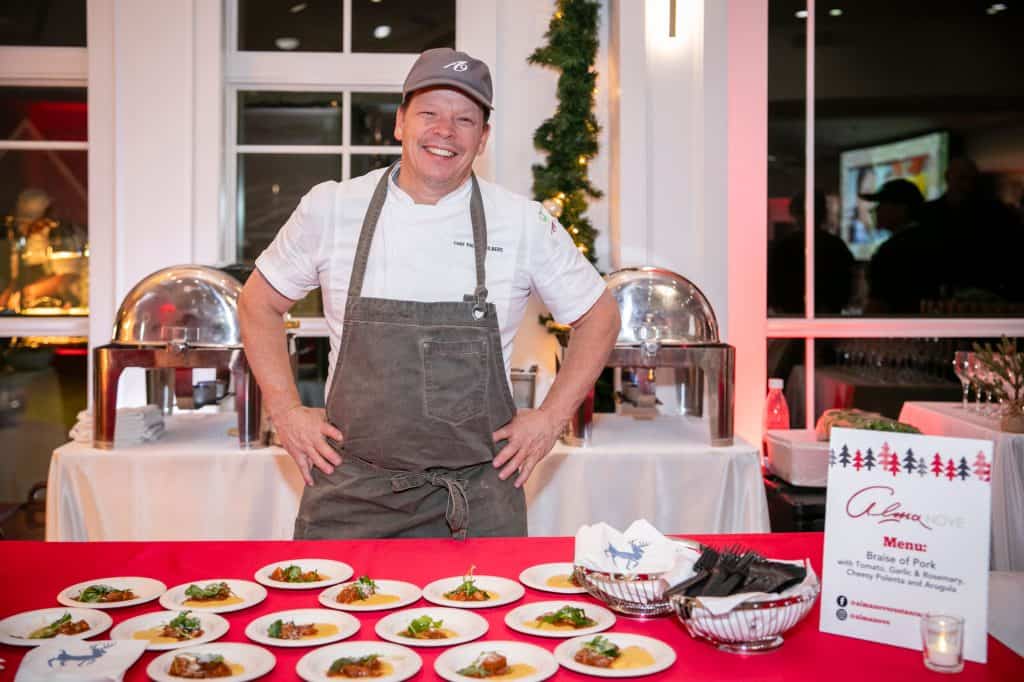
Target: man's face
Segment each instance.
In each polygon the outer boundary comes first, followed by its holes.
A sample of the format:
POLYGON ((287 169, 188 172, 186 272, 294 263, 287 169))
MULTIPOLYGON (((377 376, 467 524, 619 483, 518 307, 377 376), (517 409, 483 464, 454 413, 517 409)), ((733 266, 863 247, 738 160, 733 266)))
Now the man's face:
POLYGON ((489 126, 485 123, 482 107, 472 99, 457 90, 441 87, 416 91, 396 116, 395 137, 402 142, 402 163, 399 179, 400 184, 415 200, 433 203, 457 188, 469 177, 475 157, 484 151, 489 133, 489 126))

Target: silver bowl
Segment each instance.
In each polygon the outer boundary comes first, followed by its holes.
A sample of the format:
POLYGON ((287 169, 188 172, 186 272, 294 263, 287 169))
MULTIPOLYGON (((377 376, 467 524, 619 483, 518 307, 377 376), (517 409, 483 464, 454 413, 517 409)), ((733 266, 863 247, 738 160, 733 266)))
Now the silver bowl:
POLYGON ((740 653, 767 651, 780 647, 784 641, 782 635, 803 619, 811 609, 820 591, 820 584, 816 581, 802 587, 796 594, 775 599, 741 603, 727 613, 715 615, 704 606, 699 597, 673 596, 670 601, 677 616, 691 636, 725 651, 740 653))
POLYGON ((620 574, 595 571, 579 566, 574 566, 574 573, 576 580, 589 594, 605 603, 612 610, 629 616, 646 617, 666 615, 672 612, 673 606, 663 594, 669 585, 663 578, 664 573, 646 574, 620 574))

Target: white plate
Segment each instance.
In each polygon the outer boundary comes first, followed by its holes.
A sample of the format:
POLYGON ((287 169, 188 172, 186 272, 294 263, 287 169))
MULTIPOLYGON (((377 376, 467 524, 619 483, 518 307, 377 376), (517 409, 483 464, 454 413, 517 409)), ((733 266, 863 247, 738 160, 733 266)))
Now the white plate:
POLYGON ((296 673, 306 682, 337 682, 342 677, 328 677, 326 672, 335 659, 346 657, 361 657, 373 654, 379 654, 381 660, 391 665, 394 671, 390 674, 372 678, 375 682, 399 682, 415 675, 422 668, 422 660, 416 652, 406 647, 389 643, 369 641, 354 641, 341 643, 319 648, 306 654, 297 662, 296 673))
POLYGON ((57 595, 57 601, 62 605, 92 609, 108 609, 132 606, 148 602, 158 597, 166 591, 166 586, 163 582, 145 577, 110 577, 81 582, 66 588, 57 595), (131 589, 138 597, 137 599, 118 602, 103 603, 83 602, 73 599, 72 595, 76 596, 89 586, 103 584, 119 589, 131 589))
POLYGON ((289 648, 319 646, 343 640, 355 634, 361 627, 360 621, 348 614, 325 609, 293 609, 295 610, 280 611, 262 616, 250 622, 245 630, 245 635, 250 639, 261 644, 289 648), (267 631, 270 625, 278 619, 287 622, 292 621, 299 625, 314 623, 332 624, 338 627, 338 633, 325 636, 296 640, 277 639, 268 636, 267 631))
POLYGON ((272 653, 261 647, 244 643, 225 642, 214 644, 206 644, 168 652, 157 657, 149 665, 146 670, 147 675, 158 682, 180 682, 183 678, 169 675, 169 670, 175 656, 185 653, 200 654, 221 654, 227 663, 241 664, 244 670, 238 675, 233 675, 229 678, 234 682, 240 682, 256 679, 266 674, 276 666, 276 658, 272 653))
POLYGON ((616 618, 612 612, 600 606, 589 603, 574 601, 546 601, 532 603, 521 606, 509 612, 505 617, 505 624, 513 630, 530 635, 553 638, 568 638, 597 633, 606 630, 614 625, 616 618), (543 630, 528 626, 526 623, 535 619, 542 614, 559 610, 564 606, 571 606, 583 609, 586 616, 596 621, 595 625, 588 627, 570 630, 543 630))
POLYGON ((428 601, 442 606, 460 608, 489 608, 509 604, 525 596, 525 590, 520 583, 503 577, 479 575, 474 577, 475 587, 496 594, 497 598, 481 602, 466 602, 451 600, 443 595, 465 582, 463 577, 453 577, 436 580, 423 588, 423 597, 428 601))
POLYGON ((388 615, 377 622, 375 629, 376 634, 383 639, 400 644, 415 647, 446 647, 469 642, 484 635, 489 629, 489 622, 477 614, 463 610, 438 607, 423 607, 399 611, 388 615), (407 629, 410 621, 427 614, 434 620, 442 620, 444 628, 455 631, 459 636, 446 639, 415 639, 398 634, 407 629))
POLYGON ((536 565, 523 570, 520 574, 519 579, 523 584, 534 589, 548 592, 564 594, 584 594, 586 589, 576 586, 565 587, 548 585, 547 581, 552 577, 559 576, 572 575, 575 567, 570 561, 562 563, 552 563, 536 565))
MULTIPOLYGON (((217 614, 193 611, 192 615, 199 618, 203 633, 200 637, 179 642, 165 643, 147 643, 146 649, 152 651, 164 651, 186 647, 195 646, 216 640, 226 634, 229 628, 229 624, 227 620, 217 614)), ((134 633, 157 627, 174 619, 181 611, 160 611, 145 614, 123 621, 113 628, 110 633, 110 638, 116 640, 134 640, 134 633)))
POLYGON ((84 639, 96 636, 107 630, 112 624, 112 619, 104 612, 92 609, 59 607, 24 612, 10 616, 0 621, 0 643, 18 646, 37 646, 51 641, 55 638, 39 639, 27 639, 29 633, 48 625, 69 613, 73 623, 83 619, 89 624, 89 630, 75 635, 62 635, 78 639, 84 639))
POLYGON ((378 587, 378 594, 397 596, 399 601, 377 604, 362 605, 353 603, 339 603, 336 598, 340 591, 352 583, 351 582, 331 587, 321 592, 318 598, 320 603, 327 608, 349 611, 372 611, 389 610, 407 606, 417 601, 423 592, 415 585, 407 582, 390 580, 374 580, 378 587))
POLYGON ((647 650, 655 660, 654 664, 642 668, 620 669, 603 668, 585 665, 574 660, 574 656, 579 650, 584 642, 591 640, 593 636, 581 636, 561 643, 554 651, 555 660, 562 666, 574 671, 594 676, 616 678, 641 676, 660 672, 670 667, 676 660, 676 653, 670 646, 659 640, 641 635, 618 633, 607 633, 602 635, 622 649, 631 646, 638 646, 647 650))
POLYGON ((224 613, 232 612, 248 608, 258 604, 265 600, 267 596, 267 589, 251 581, 233 579, 213 578, 194 581, 175 586, 163 594, 160 599, 160 605, 167 609, 174 610, 190 609, 197 612, 224 613), (189 599, 184 595, 187 588, 194 584, 204 589, 210 583, 226 582, 234 595, 242 599, 240 603, 226 604, 212 602, 208 605, 203 605, 199 602, 187 605, 185 603, 189 599))
POLYGON ((290 559, 269 564, 257 570, 254 577, 257 582, 265 586, 280 589, 293 590, 320 589, 343 582, 351 577, 354 571, 351 566, 343 562, 324 559, 306 558, 302 559, 290 559), (305 572, 316 569, 326 579, 313 582, 296 583, 280 582, 269 577, 277 567, 285 568, 291 565, 297 565, 305 572))
POLYGON ((457 674, 457 670, 464 668, 472 663, 481 653, 494 651, 505 656, 510 664, 527 664, 536 669, 535 673, 515 678, 521 682, 538 682, 554 675, 558 668, 558 664, 550 652, 535 645, 512 641, 484 641, 463 645, 444 652, 435 661, 435 672, 441 677, 452 682, 463 682, 478 679, 457 674))

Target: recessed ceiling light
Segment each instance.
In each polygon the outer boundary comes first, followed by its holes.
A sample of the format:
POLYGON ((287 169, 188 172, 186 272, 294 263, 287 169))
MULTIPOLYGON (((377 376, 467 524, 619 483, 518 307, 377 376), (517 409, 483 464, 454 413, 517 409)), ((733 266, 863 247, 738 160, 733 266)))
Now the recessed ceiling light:
POLYGON ((376 39, 384 39, 390 36, 391 32, 391 27, 388 25, 381 25, 374 28, 373 34, 376 39))
POLYGON ((806 19, 808 15, 808 14, 807 10, 799 10, 795 12, 795 16, 798 18, 802 19, 806 19))
POLYGON ((839 8, 833 8, 829 10, 829 12, 830 16, 837 17, 842 16, 843 14, 843 10, 839 8))
POLYGON ((298 38, 292 37, 280 37, 275 39, 275 45, 281 50, 294 50, 299 46, 300 42, 298 38))
POLYGON ((272 194, 276 195, 280 193, 280 185, 276 183, 273 183, 271 187, 272 194))
POLYGON ((303 2, 301 3, 297 3, 293 5, 289 8, 289 12, 295 14, 299 13, 307 9, 308 5, 307 3, 303 2))

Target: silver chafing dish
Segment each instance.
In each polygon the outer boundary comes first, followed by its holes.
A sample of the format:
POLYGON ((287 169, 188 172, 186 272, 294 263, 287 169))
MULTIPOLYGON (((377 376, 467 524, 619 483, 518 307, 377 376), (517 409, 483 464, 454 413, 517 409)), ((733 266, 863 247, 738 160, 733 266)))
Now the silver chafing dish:
POLYGON ((195 265, 179 265, 154 272, 142 280, 127 294, 116 315, 112 343, 94 348, 94 446, 101 449, 112 449, 114 440, 118 381, 124 369, 137 366, 146 370, 147 402, 158 405, 168 414, 174 402, 183 408, 197 408, 227 397, 229 382, 233 380, 240 447, 259 446, 261 393, 245 359, 238 317, 238 299, 242 286, 238 279, 221 270, 195 265), (216 370, 217 381, 192 384, 192 369, 211 368, 216 370))
POLYGON ((619 395, 621 412, 643 418, 657 412, 655 369, 664 368, 673 370, 680 414, 703 417, 706 384, 712 446, 724 446, 733 444, 734 415, 735 347, 720 342, 717 318, 706 297, 695 284, 677 273, 654 267, 634 267, 616 271, 607 276, 608 287, 618 304, 622 322, 621 330, 607 364, 619 369, 615 384, 621 387, 619 395))

